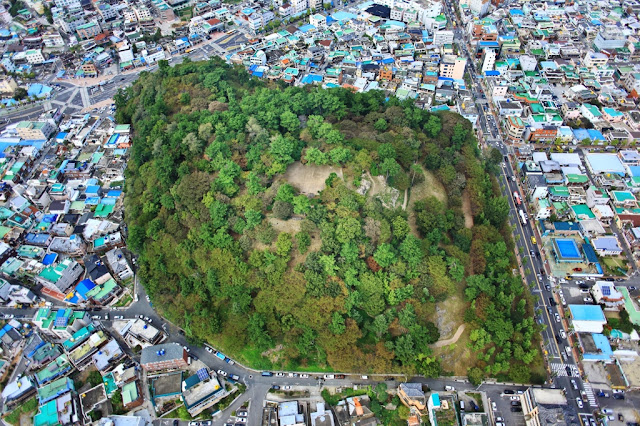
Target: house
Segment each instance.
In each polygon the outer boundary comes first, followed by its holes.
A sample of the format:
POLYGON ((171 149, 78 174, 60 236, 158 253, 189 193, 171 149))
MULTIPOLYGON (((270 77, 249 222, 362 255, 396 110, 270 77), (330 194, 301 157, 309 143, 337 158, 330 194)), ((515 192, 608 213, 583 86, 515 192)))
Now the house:
POLYGON ((577 333, 602 333, 604 326, 607 322, 601 307, 597 305, 569 305, 568 308, 574 329, 577 333))
POLYGON ((113 279, 107 267, 97 255, 92 254, 86 256, 83 260, 86 268, 86 272, 94 283, 98 285, 102 285, 110 279, 113 279))
POLYGON ((5 407, 10 410, 24 402, 36 393, 36 388, 34 383, 28 375, 20 377, 14 381, 7 384, 2 391, 1 396, 2 396, 5 407))
POLYGON ((222 385, 218 380, 216 375, 211 373, 205 368, 197 370, 196 374, 186 378, 183 382, 182 398, 186 409, 192 417, 198 416, 201 412, 215 404, 230 393, 222 385))
POLYGON ((590 122, 595 123, 602 119, 602 114, 599 109, 595 105, 589 104, 582 104, 580 109, 581 115, 590 121, 590 122))
POLYGON ((123 282, 133 277, 133 272, 123 252, 120 248, 116 248, 111 250, 106 253, 106 262, 111 271, 113 275, 118 281, 123 282))
POLYGON ((621 254, 623 250, 622 250, 616 237, 614 236, 604 236, 596 238, 591 241, 594 248, 597 253, 601 256, 616 256, 621 254))
POLYGON ((604 305, 605 310, 620 310, 624 305, 624 297, 622 293, 618 291, 612 283, 608 281, 597 281, 591 289, 591 293, 596 304, 600 305, 604 305))
POLYGON ((188 355, 185 349, 180 345, 176 343, 168 343, 159 345, 151 346, 142 349, 140 361, 142 368, 149 372, 164 370, 186 368, 188 365, 188 355))
POLYGON ((398 396, 403 404, 409 408, 415 408, 420 411, 424 410, 426 407, 426 397, 422 389, 422 383, 401 383, 398 388, 398 396))
POLYGON ((135 380, 126 384, 122 388, 122 400, 124 408, 128 410, 132 410, 134 408, 142 405, 144 401, 143 394, 141 390, 139 382, 135 380))

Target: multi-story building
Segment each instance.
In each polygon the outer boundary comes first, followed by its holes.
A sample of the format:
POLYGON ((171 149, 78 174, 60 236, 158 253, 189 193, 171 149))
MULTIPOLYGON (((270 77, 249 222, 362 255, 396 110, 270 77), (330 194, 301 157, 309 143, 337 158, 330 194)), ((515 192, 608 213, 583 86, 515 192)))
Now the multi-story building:
POLYGON ((65 46, 65 42, 61 35, 57 32, 52 32, 43 34, 42 38, 44 46, 48 48, 59 48, 65 46))
POLYGON ((102 32, 100 25, 95 21, 93 21, 88 23, 77 26, 76 29, 77 34, 80 39, 85 40, 94 37, 102 32))
POLYGON ((566 420, 574 415, 571 411, 567 403, 567 399, 562 389, 538 389, 530 388, 521 395, 520 400, 525 417, 527 426, 532 426, 546 424, 566 424, 566 420))
POLYGON ((453 55, 446 55, 442 60, 440 64, 440 77, 450 78, 456 80, 463 80, 467 59, 453 55))
POLYGON ((17 83, 15 81, 12 77, 8 76, 3 76, 0 80, 0 94, 7 95, 13 95, 13 94, 18 87, 17 83))
POLYGON ((453 31, 449 30, 436 30, 433 35, 433 44, 437 46, 441 46, 447 44, 453 44, 454 35, 453 31))
POLYGON ((292 0, 290 3, 293 9, 292 14, 296 14, 304 12, 308 9, 308 1, 306 0, 292 0))
POLYGON ((584 66, 592 70, 606 66, 609 58, 608 56, 602 53, 592 52, 594 51, 588 51, 585 55, 583 59, 584 66))
POLYGON ((525 130, 525 126, 523 120, 518 116, 511 115, 506 117, 505 124, 506 122, 506 131, 508 139, 512 141, 521 141, 525 130))
POLYGON ((490 0, 470 0, 469 3, 469 7, 472 12, 473 13, 481 17, 487 14, 490 4, 490 0))
POLYGON ((483 74, 488 71, 492 71, 494 69, 496 57, 496 53, 495 50, 491 49, 485 49, 484 59, 482 67, 482 72, 483 74))
POLYGON ((182 346, 176 343, 169 343, 165 344, 146 347, 142 350, 141 355, 140 364, 147 372, 151 372, 165 370, 186 368, 188 365, 188 355, 182 346))
POLYGON ((47 140, 56 130, 56 126, 48 121, 21 121, 16 126, 16 132, 21 139, 30 140, 47 140))
POLYGON ((37 65, 41 64, 45 62, 45 59, 40 49, 32 49, 26 51, 25 54, 26 59, 29 64, 37 65))

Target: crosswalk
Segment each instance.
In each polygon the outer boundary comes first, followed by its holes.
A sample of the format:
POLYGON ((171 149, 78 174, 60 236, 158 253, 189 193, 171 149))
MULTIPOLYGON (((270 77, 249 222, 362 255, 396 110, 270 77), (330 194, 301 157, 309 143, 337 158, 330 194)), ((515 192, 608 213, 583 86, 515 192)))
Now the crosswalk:
POLYGON ((587 399, 588 402, 591 407, 596 407, 598 406, 596 398, 591 384, 587 382, 583 382, 583 386, 587 399))
POLYGON ((556 373, 556 376, 560 377, 564 377, 568 376, 566 369, 567 366, 569 366, 571 370, 572 374, 570 374, 574 377, 578 377, 580 374, 578 369, 576 365, 571 364, 557 363, 550 363, 550 364, 552 371, 556 373))

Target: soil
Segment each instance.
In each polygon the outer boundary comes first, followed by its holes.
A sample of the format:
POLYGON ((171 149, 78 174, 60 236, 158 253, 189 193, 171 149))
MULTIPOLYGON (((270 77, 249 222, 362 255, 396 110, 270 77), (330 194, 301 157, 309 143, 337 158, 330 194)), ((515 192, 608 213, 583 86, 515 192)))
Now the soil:
POLYGON ((326 165, 322 166, 310 165, 304 165, 298 161, 289 166, 284 176, 286 180, 303 194, 311 194, 316 195, 325 188, 325 182, 331 173, 336 173, 342 180, 343 176, 342 169, 326 165))
POLYGON ((462 209, 464 214, 465 224, 465 228, 472 228, 474 224, 469 195, 467 190, 463 191, 462 204, 462 209))

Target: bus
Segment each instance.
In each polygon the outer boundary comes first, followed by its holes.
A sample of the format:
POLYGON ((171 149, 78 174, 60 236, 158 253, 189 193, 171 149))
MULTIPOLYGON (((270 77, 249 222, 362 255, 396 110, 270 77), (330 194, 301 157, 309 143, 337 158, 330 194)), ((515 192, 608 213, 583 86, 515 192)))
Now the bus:
POLYGON ((522 202, 520 197, 517 191, 514 191, 513 194, 514 201, 516 204, 517 205, 521 205, 522 202))
POLYGON ((527 223, 527 218, 525 212, 523 210, 519 210, 519 214, 522 225, 526 225, 527 223))

